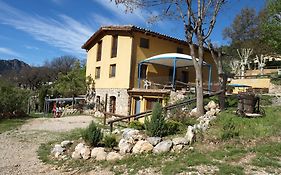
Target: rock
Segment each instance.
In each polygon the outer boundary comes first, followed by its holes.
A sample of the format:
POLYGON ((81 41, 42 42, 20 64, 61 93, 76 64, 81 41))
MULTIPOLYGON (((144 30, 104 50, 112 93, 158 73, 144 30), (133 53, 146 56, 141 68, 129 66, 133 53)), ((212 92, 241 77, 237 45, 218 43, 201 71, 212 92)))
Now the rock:
POLYGON ((122 159, 122 156, 118 153, 114 152, 110 152, 110 154, 109 152, 106 158, 107 161, 113 161, 122 159))
POLYGON ((160 137, 148 137, 146 140, 151 144, 154 146, 161 142, 162 140, 162 138, 160 137))
POLYGON ((136 154, 141 153, 147 153, 152 151, 154 147, 152 147, 154 146, 147 141, 141 140, 139 141, 135 144, 135 145, 132 150, 132 152, 136 154))
POLYGON ((91 158, 93 158, 99 161, 106 160, 107 154, 105 151, 103 147, 99 147, 92 149, 91 154, 91 158))
POLYGON ((166 140, 164 141, 163 141, 159 143, 154 147, 153 152, 154 153, 159 153, 166 152, 170 151, 171 148, 173 143, 172 142, 171 140, 166 140))
POLYGON ((176 145, 174 145, 172 149, 172 152, 180 152, 184 147, 184 145, 180 144, 176 145))
POLYGON ((207 111, 205 115, 209 116, 213 116, 216 115, 216 110, 214 109, 209 110, 211 111, 207 111))
POLYGON ((185 145, 189 143, 188 142, 186 138, 184 137, 177 137, 179 138, 175 138, 172 140, 173 144, 173 145, 177 145, 181 144, 185 145))
POLYGON ((83 148, 82 148, 80 153, 83 159, 87 160, 88 159, 91 157, 91 152, 90 147, 86 146, 83 148))
POLYGON ((59 156, 63 153, 56 152, 55 154, 55 158, 59 158, 59 156))
POLYGON ((135 129, 130 128, 126 128, 123 133, 122 136, 123 139, 128 140, 131 142, 136 141, 143 139, 144 139, 144 137, 141 133, 140 135, 140 131, 135 129))
POLYGON ((194 108, 194 110, 193 108, 189 114, 191 117, 196 117, 197 115, 197 108, 194 108))
POLYGON ((52 154, 56 154, 59 153, 59 156, 61 154, 65 151, 65 147, 64 149, 60 144, 56 144, 52 150, 51 152, 52 154))
POLYGON ((119 142, 118 146, 120 150, 120 153, 123 154, 130 153, 134 145, 127 140, 123 139, 122 138, 119 142))
POLYGON ((80 143, 76 145, 75 150, 76 151, 80 153, 81 151, 85 146, 85 144, 84 143, 80 143))
POLYGON ((190 145, 192 142, 193 142, 195 134, 194 133, 194 128, 192 126, 188 126, 187 132, 185 136, 185 137, 187 140, 190 145))
POLYGON ((69 145, 73 144, 73 142, 68 140, 63 141, 61 142, 61 146, 65 148, 66 147, 71 146, 69 145))
POLYGON ((193 151, 194 149, 194 147, 189 147, 188 150, 193 151))
POLYGON ((73 152, 71 157, 74 159, 81 159, 82 157, 80 153, 81 152, 75 151, 73 152))
POLYGON ((119 134, 120 132, 120 130, 116 129, 111 133, 114 134, 119 134))
POLYGON ((206 106, 208 110, 212 109, 216 109, 217 107, 217 105, 212 99, 206 106))
POLYGON ((216 108, 215 111, 216 111, 216 115, 220 113, 220 109, 218 108, 216 108))

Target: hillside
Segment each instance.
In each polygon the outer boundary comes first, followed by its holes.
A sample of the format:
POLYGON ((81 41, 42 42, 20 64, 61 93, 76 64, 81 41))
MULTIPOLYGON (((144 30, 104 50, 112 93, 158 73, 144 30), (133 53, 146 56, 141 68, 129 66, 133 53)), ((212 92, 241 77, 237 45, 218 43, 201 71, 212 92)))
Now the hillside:
POLYGON ((6 73, 10 72, 14 72, 19 73, 22 69, 26 68, 30 68, 30 66, 26 63, 17 59, 13 59, 11 60, 0 60, 0 75, 6 73))

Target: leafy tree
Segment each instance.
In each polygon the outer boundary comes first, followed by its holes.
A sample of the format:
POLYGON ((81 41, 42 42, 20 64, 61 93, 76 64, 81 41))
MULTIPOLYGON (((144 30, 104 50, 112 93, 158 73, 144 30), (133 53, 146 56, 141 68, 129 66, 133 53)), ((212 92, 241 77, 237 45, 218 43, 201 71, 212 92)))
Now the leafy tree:
POLYGON ((86 84, 85 67, 81 68, 80 65, 79 61, 77 61, 73 69, 65 75, 64 75, 61 73, 59 74, 58 79, 55 83, 55 89, 59 91, 58 92, 67 97, 68 96, 69 96, 73 97, 73 103, 74 101, 74 97, 78 95, 81 94, 85 94, 86 92, 86 84))
POLYGON ((281 52, 281 1, 279 0, 268 0, 267 3, 265 11, 265 20, 262 26, 263 31, 265 38, 264 36, 264 41, 265 41, 273 48, 275 52, 280 54, 281 52))
POLYGON ((185 1, 179 0, 121 0, 114 0, 118 4, 124 4, 127 8, 127 10, 132 11, 137 8, 142 8, 155 10, 156 8, 163 12, 159 15, 154 17, 154 19, 172 19, 181 20, 184 28, 186 41, 188 42, 190 50, 190 54, 192 58, 195 69, 196 77, 196 95, 197 99, 196 103, 197 109, 197 114, 200 116, 204 114, 203 101, 203 82, 202 71, 204 52, 204 45, 207 40, 212 32, 216 22, 216 18, 222 6, 225 2, 225 0, 187 0, 185 1), (197 43, 198 47, 194 44, 197 43))

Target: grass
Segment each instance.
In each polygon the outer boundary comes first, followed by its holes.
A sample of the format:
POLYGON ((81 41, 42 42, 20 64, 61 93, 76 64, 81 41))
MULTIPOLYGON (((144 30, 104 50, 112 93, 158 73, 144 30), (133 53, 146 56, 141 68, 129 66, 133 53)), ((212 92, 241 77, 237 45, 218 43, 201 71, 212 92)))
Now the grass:
POLYGON ((0 134, 5 132, 16 128, 20 126, 25 123, 26 119, 1 119, 0 122, 0 134))
POLYGON ((83 172, 92 170, 98 167, 109 169, 116 174, 136 174, 139 170, 152 169, 165 175, 171 174, 175 174, 183 172, 196 172, 198 167, 202 165, 206 165, 211 167, 215 167, 215 174, 244 174, 246 167, 251 166, 251 169, 256 169, 265 168, 265 171, 276 173, 276 169, 280 169, 281 145, 280 141, 281 125, 281 110, 277 107, 265 107, 266 116, 252 119, 239 117, 233 114, 231 110, 222 112, 219 117, 211 123, 211 127, 203 136, 202 142, 198 140, 193 146, 194 151, 185 150, 180 153, 169 153, 156 155, 152 154, 133 155, 124 157, 122 160, 114 162, 97 162, 93 160, 72 160, 60 161, 53 159, 49 154, 53 144, 58 143, 63 140, 68 139, 72 140, 80 137, 80 131, 74 131, 62 134, 61 139, 41 145, 38 152, 40 159, 44 162, 54 164, 59 166, 63 166, 67 169, 77 169, 83 172), (229 122, 231 119, 240 135, 236 138, 232 138, 228 140, 224 141, 220 138, 224 131, 223 128, 224 124, 229 122), (243 163, 239 163, 243 158, 243 163), (249 159, 244 160, 251 155, 249 159))

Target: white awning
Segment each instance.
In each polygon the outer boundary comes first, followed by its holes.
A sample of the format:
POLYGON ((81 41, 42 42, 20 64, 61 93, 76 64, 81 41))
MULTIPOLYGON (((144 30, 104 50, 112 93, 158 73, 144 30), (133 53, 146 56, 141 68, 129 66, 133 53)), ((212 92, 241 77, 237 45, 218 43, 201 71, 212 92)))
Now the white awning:
MULTIPOLYGON (((192 57, 189 55, 177 53, 165 53, 167 54, 162 54, 151 57, 144 60, 140 62, 141 64, 146 63, 156 64, 166 66, 173 67, 174 65, 174 61, 176 61, 176 67, 185 67, 192 66, 193 64, 192 57)), ((207 65, 207 63, 205 62, 203 62, 203 65, 207 65)))

